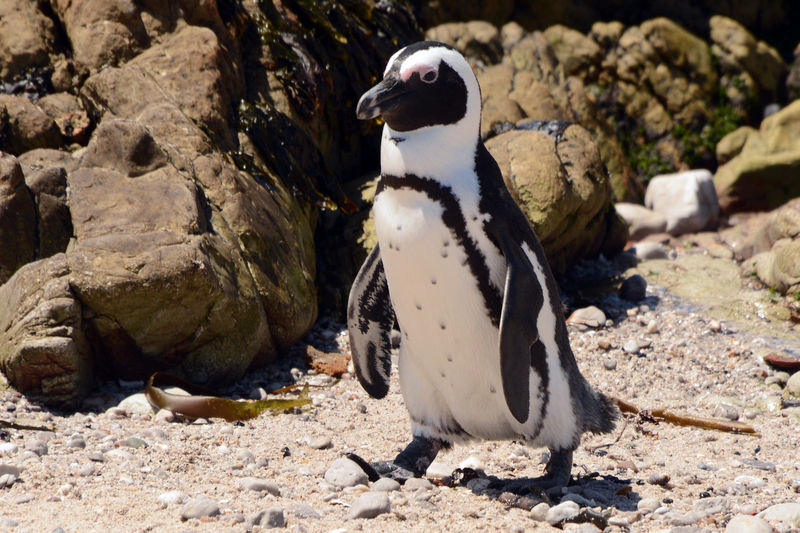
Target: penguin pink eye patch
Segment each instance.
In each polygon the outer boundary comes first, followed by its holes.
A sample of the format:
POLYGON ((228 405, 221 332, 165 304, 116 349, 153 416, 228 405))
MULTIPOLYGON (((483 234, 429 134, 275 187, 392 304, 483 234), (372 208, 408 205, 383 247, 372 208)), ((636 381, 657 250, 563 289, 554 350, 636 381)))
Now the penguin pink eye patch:
POLYGON ((421 80, 427 83, 434 83, 438 77, 438 68, 427 64, 417 64, 401 71, 401 80, 406 83, 410 77, 415 73, 418 73, 421 80))

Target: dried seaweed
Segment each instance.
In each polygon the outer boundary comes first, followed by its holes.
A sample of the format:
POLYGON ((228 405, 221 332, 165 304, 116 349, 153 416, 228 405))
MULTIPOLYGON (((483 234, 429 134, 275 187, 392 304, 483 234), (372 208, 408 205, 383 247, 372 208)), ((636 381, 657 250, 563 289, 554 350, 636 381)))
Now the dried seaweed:
POLYGON ((678 414, 663 408, 655 409, 641 409, 630 403, 621 399, 612 397, 622 412, 635 414, 647 420, 657 421, 662 421, 676 425, 697 427, 703 429, 707 429, 731 432, 756 436, 761 436, 751 425, 740 422, 708 418, 698 417, 691 415, 678 414))

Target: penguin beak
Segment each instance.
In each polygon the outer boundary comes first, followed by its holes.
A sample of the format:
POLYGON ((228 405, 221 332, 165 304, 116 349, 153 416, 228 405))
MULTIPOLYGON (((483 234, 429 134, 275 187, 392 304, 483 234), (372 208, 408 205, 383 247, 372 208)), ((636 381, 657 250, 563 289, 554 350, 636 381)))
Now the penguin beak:
POLYGON ((356 114, 357 118, 363 120, 369 120, 383 114, 397 104, 400 97, 406 93, 405 84, 395 75, 390 74, 379 83, 362 95, 357 105, 356 114))

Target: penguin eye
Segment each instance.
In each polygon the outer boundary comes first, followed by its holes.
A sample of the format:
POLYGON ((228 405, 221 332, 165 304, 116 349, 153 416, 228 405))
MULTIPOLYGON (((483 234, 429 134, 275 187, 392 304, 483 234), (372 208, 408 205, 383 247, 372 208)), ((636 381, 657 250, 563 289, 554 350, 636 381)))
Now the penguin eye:
POLYGON ((433 83, 437 80, 438 76, 438 71, 434 70, 429 70, 422 75, 421 78, 422 81, 429 84, 433 83))

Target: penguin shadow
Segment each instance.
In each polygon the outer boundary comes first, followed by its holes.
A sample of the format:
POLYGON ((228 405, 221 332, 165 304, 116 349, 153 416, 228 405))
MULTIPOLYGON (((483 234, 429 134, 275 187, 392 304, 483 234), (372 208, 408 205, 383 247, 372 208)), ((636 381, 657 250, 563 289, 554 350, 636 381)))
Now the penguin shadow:
POLYGON ((627 250, 611 258, 599 257, 595 259, 581 261, 569 269, 559 280, 559 290, 567 316, 577 309, 592 306, 600 308, 608 318, 616 322, 627 319, 629 309, 637 309, 644 305, 652 309, 660 303, 660 297, 652 292, 647 293, 647 282, 642 276, 637 274, 626 276, 625 272, 637 265, 638 261, 633 250, 627 250))
POLYGON ((574 501, 582 510, 579 516, 569 520, 575 522, 590 522, 603 530, 607 525, 608 509, 614 508, 620 511, 632 511, 637 509, 637 505, 641 498, 633 489, 634 480, 593 472, 585 474, 573 475, 566 487, 545 491, 536 486, 537 478, 533 477, 511 478, 501 478, 486 474, 483 470, 468 468, 458 468, 450 475, 438 481, 437 484, 454 488, 465 488, 478 496, 484 496, 510 507, 520 508, 529 511, 542 502, 553 505, 567 501, 574 501))

